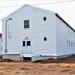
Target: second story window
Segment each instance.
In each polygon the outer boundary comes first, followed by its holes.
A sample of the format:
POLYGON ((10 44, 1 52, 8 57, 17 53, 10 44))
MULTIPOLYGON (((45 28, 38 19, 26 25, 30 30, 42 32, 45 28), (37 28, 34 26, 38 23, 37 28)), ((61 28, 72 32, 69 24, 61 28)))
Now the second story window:
POLYGON ((47 41, 47 37, 44 37, 44 41, 47 41))
POLYGON ((69 48, 70 46, 70 40, 69 42, 69 48))
POLYGON ((43 20, 46 21, 46 17, 43 17, 43 20))
POLYGON ((29 28, 29 20, 24 20, 24 28, 29 28))

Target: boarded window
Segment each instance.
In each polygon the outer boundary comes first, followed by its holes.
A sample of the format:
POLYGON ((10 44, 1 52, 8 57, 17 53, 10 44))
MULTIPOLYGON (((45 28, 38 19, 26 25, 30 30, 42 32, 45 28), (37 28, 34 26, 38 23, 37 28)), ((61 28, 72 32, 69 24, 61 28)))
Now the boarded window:
POLYGON ((24 20, 24 28, 29 28, 29 20, 24 20))

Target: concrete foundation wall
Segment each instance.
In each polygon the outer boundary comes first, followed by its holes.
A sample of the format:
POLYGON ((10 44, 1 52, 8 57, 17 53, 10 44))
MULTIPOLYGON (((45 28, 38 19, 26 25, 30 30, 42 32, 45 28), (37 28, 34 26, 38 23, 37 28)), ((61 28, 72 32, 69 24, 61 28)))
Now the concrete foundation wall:
POLYGON ((2 54, 2 59, 8 59, 12 60, 19 61, 21 60, 20 55, 21 54, 4 54, 3 56, 2 54))
POLYGON ((68 57, 72 55, 75 55, 75 54, 67 54, 67 55, 55 56, 34 56, 32 57, 32 61, 43 60, 52 58, 55 59, 64 58, 68 57))
MULTIPOLYGON (((33 56, 31 57, 31 61, 43 60, 52 58, 55 59, 64 58, 75 54, 67 54, 67 55, 55 56, 33 56)), ((4 54, 2 57, 2 59, 8 59, 12 60, 19 61, 23 60, 23 58, 19 56, 21 55, 19 54, 4 54)))

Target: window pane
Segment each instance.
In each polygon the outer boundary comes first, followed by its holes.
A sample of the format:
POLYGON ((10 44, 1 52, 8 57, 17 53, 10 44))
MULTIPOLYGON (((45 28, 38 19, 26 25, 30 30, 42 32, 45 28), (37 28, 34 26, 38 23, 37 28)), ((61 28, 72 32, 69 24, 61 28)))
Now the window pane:
POLYGON ((24 20, 24 24, 29 24, 29 20, 24 20))
POLYGON ((70 45, 70 40, 69 42, 69 47, 70 45))
POLYGON ((29 20, 24 20, 24 28, 29 28, 29 20))
POLYGON ((29 28, 29 25, 24 25, 24 28, 29 28))
POLYGON ((46 17, 44 17, 43 19, 45 22, 46 18, 46 17))
POLYGON ((47 41, 47 37, 44 37, 44 41, 47 41))
POLYGON ((23 46, 25 46, 25 41, 23 41, 23 46))
POLYGON ((30 46, 30 41, 27 41, 27 46, 30 46))

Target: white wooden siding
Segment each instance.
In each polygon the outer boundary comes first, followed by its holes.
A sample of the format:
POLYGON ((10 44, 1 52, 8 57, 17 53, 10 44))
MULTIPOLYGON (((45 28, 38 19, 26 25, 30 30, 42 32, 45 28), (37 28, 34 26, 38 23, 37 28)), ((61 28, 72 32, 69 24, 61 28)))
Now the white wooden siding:
MULTIPOLYGON (((75 52, 75 45, 71 47, 71 45, 70 47, 68 41, 73 42, 71 43, 75 43, 75 35, 74 37, 72 33, 71 35, 71 32, 73 32, 73 30, 68 27, 64 22, 57 17, 56 18, 56 30, 57 34, 56 32, 57 45, 57 56, 62 55, 70 54, 74 54, 75 52), (70 33, 69 35, 68 32, 69 30, 70 32, 70 33)), ((75 33, 75 32, 74 32, 74 33, 75 33)))
MULTIPOLYGON (((51 54, 56 55, 56 31, 55 16, 53 12, 53 14, 51 13, 40 10, 27 6, 23 8, 17 12, 7 18, 8 19, 9 18, 13 18, 11 19, 13 20, 8 22, 9 27, 9 31, 11 34, 11 38, 8 38, 8 53, 6 54, 18 54, 22 53, 22 39, 23 41, 25 37, 28 36, 28 38, 32 40, 32 53, 37 54, 51 54), (30 24, 30 28, 24 29, 24 25, 23 21, 25 20, 29 20, 30 24), (43 17, 46 17, 47 19, 45 22, 43 19, 43 17), (44 37, 47 37, 47 41, 44 41, 44 37)), ((5 45, 4 47, 5 41, 5 21, 6 19, 4 19, 3 22, 3 50, 5 50, 5 45)), ((5 52, 2 53, 5 54, 5 52)))

